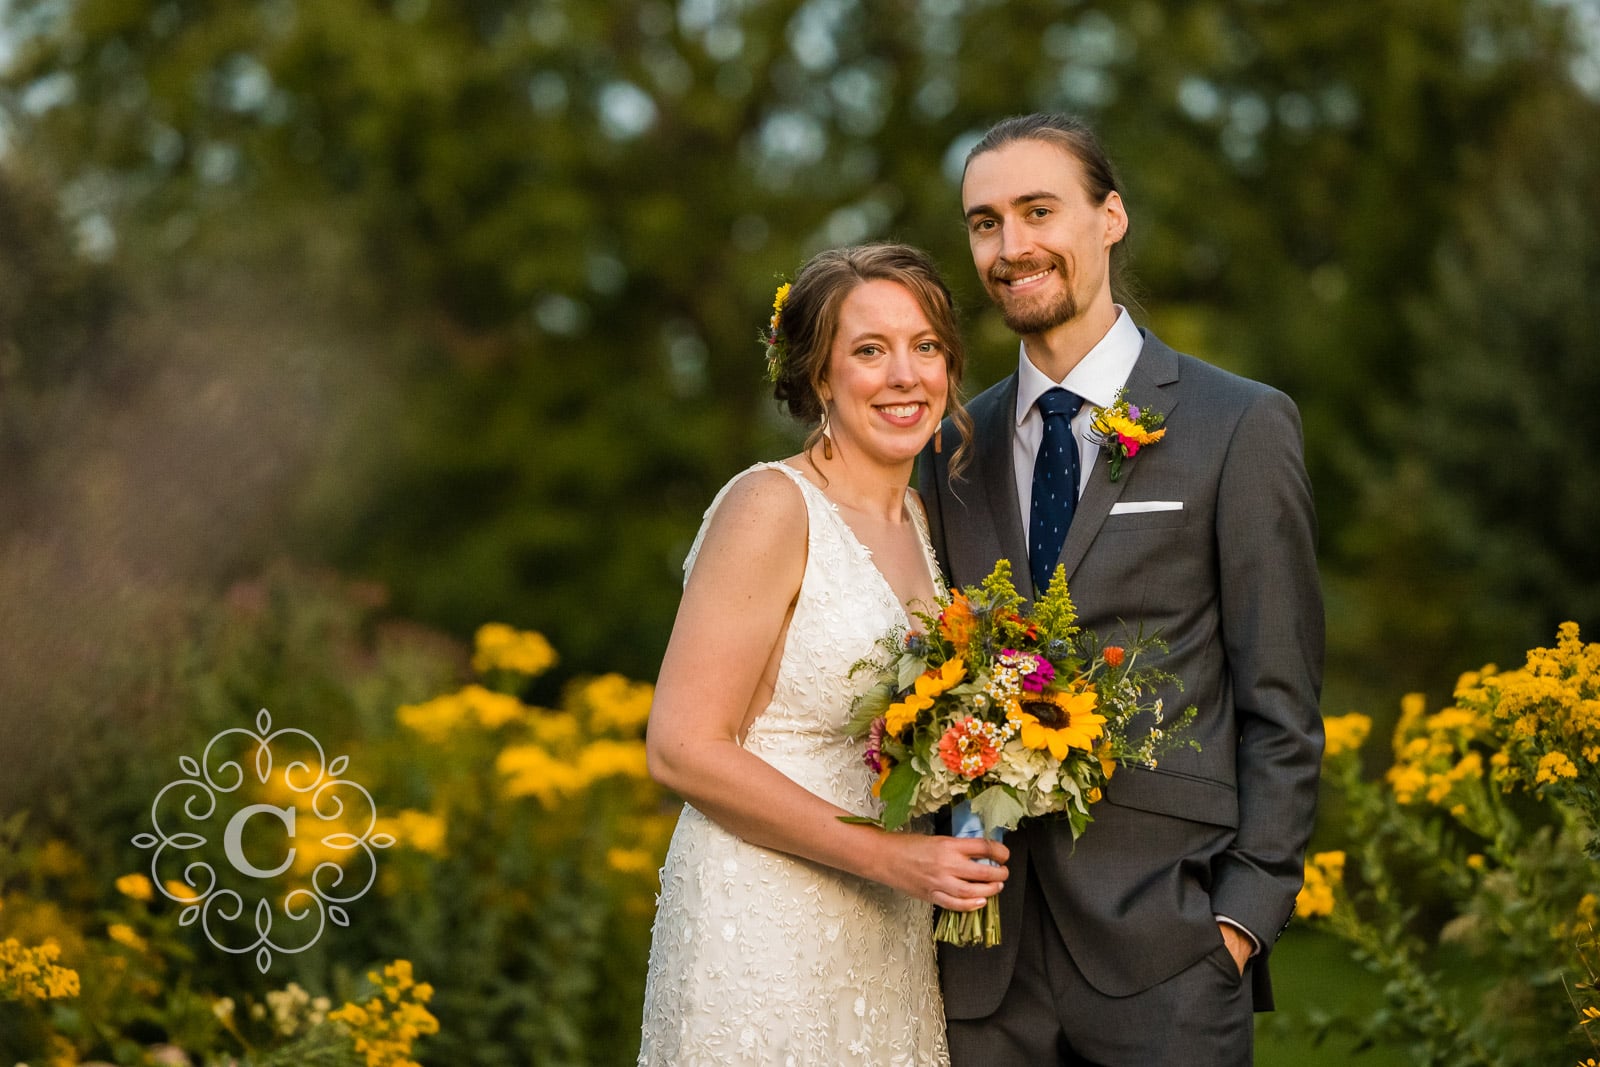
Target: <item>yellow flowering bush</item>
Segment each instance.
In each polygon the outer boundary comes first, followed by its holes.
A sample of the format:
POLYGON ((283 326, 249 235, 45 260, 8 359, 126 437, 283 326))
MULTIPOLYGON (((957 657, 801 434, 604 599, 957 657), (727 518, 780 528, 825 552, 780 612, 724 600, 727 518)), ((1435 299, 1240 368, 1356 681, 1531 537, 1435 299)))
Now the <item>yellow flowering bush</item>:
MULTIPOLYGON (((432 921, 469 932, 460 937, 463 967, 440 975, 439 1016, 482 1010, 500 970, 523 974, 520 996, 532 996, 515 1030, 519 1056, 543 1062, 600 1062, 623 1058, 637 1025, 643 968, 659 868, 673 823, 674 808, 648 774, 642 736, 653 698, 653 686, 612 673, 569 681, 549 707, 530 694, 558 695, 539 678, 557 659, 542 637, 498 627, 480 629, 474 662, 482 677, 450 693, 397 709, 402 745, 427 747, 427 772, 411 801, 448 827, 448 842, 432 866, 384 890, 398 901, 428 901, 432 921)), ((447 1062, 467 1062, 473 1050, 458 1040, 448 1022, 438 1040, 447 1062)), ((405 844, 406 827, 395 834, 405 844)))
POLYGON ((1295 911, 1353 945, 1355 957, 1383 976, 1390 1009, 1365 1022, 1366 1037, 1408 1040, 1423 1063, 1505 1065, 1573 1059, 1600 1046, 1589 1020, 1600 1017, 1592 937, 1600 902, 1594 894, 1600 806, 1600 645, 1583 645, 1575 623, 1561 626, 1555 647, 1530 650, 1524 667, 1503 673, 1492 666, 1459 677, 1449 706, 1431 711, 1421 693, 1404 697, 1392 739, 1393 761, 1380 782, 1365 778, 1358 753, 1371 732, 1371 720, 1359 714, 1328 718, 1324 776, 1335 790, 1346 852, 1312 855, 1295 911), (1465 954, 1470 981, 1455 980, 1441 961, 1465 954), (1517 1004, 1515 1012, 1490 1007, 1517 1004))
POLYGON ((30 948, 14 938, 0 939, 0 1000, 44 999, 76 997, 79 993, 79 976, 75 970, 57 965, 60 956, 60 945, 52 939, 30 948))
POLYGON ((385 967, 381 976, 376 972, 369 972, 368 977, 378 988, 377 994, 362 1003, 347 1003, 330 1014, 329 1018, 347 1028, 357 1051, 364 1056, 366 1067, 420 1067, 411 1057, 413 1046, 419 1037, 439 1032, 438 1021, 425 1006, 433 997, 433 989, 428 983, 414 983, 410 961, 400 960, 385 967))
MULTIPOLYGON (((478 631, 470 656, 477 674, 461 679, 459 645, 414 625, 370 621, 372 598, 341 598, 290 579, 281 594, 231 600, 215 630, 201 631, 141 701, 189 710, 139 735, 140 753, 76 785, 71 821, 62 825, 0 817, 0 1064, 185 1062, 228 1067, 484 1067, 501 1062, 602 1063, 629 1061, 634 1054, 657 873, 677 809, 648 776, 642 739, 654 688, 616 673, 552 678, 560 658, 545 637, 492 623, 478 631), (296 807, 295 861, 281 878, 285 889, 330 860, 350 876, 353 853, 321 841, 335 831, 389 835, 372 888, 308 952, 276 955, 270 975, 207 944, 198 925, 180 926, 180 914, 199 894, 180 871, 130 868, 129 838, 182 754, 199 752, 217 731, 249 724, 263 706, 283 725, 307 727, 331 752, 350 755, 351 778, 369 789, 377 809, 316 810, 276 772, 264 784, 248 774, 242 800, 296 807), (355 990, 344 962, 395 960, 372 974, 373 991, 355 990)), ((223 869, 219 831, 207 860, 223 869)), ((274 834, 267 867, 286 855, 274 834)), ((275 749, 279 771, 292 756, 275 749)))

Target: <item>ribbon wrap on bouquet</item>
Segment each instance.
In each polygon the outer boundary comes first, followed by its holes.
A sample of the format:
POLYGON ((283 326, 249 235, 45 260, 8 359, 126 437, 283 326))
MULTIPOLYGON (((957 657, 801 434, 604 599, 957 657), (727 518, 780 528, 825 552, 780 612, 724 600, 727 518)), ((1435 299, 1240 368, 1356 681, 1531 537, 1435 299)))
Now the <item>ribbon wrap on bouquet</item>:
MULTIPOLYGON (((993 947, 1001 942, 998 896, 987 898, 982 908, 971 912, 943 911, 938 920, 935 932, 935 940, 961 946, 993 947)), ((987 828, 968 800, 963 799, 951 808, 951 834, 958 838, 985 838, 996 841, 1003 840, 1005 827, 987 828)), ((994 865, 993 860, 980 861, 994 865)))

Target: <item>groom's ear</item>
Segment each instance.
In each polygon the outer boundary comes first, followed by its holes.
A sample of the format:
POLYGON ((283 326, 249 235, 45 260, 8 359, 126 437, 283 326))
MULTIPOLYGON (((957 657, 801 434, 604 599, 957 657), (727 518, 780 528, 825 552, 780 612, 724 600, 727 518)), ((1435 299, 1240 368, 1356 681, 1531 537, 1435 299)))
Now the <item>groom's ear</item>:
POLYGON ((1101 208, 1105 213, 1106 228, 1105 233, 1105 244, 1108 249, 1122 240, 1129 229, 1129 220, 1120 194, 1114 190, 1107 194, 1101 208))

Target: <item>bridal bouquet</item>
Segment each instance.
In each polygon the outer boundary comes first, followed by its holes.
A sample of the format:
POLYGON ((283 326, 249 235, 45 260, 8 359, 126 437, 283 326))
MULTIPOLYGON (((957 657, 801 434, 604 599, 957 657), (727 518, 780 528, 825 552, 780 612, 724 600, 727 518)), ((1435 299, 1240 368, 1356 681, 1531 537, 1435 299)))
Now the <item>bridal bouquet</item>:
MULTIPOLYGON (((1192 706, 1165 727, 1162 701, 1145 696, 1159 683, 1177 681, 1168 673, 1138 664, 1142 654, 1163 644, 1142 637, 1128 645, 1107 645, 1078 626, 1062 568, 1028 615, 1012 582, 1009 562, 1003 559, 980 585, 939 597, 935 613, 915 613, 925 626, 919 634, 898 626, 878 641, 879 652, 857 663, 851 672, 874 671, 880 682, 855 701, 848 732, 866 740, 864 760, 879 777, 873 789, 884 804, 878 825, 896 830, 913 817, 951 807, 954 834, 997 838, 1025 818, 1052 816, 1067 820, 1075 840, 1093 819, 1090 810, 1121 761, 1155 766, 1157 755, 1175 745, 1196 711, 1192 706), (1147 713, 1142 730, 1134 728, 1135 719, 1147 713)), ((978 912, 941 914, 935 939, 961 945, 1000 943, 998 900, 992 897, 978 912)))

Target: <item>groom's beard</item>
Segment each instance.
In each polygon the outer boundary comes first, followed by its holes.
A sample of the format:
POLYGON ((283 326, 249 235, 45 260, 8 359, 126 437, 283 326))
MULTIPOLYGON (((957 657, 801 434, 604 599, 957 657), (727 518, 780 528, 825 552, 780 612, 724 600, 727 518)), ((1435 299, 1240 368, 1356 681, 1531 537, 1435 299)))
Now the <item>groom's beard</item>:
POLYGON ((1066 264, 1056 256, 1045 261, 1033 263, 997 263, 985 280, 989 294, 1001 312, 1003 320, 1010 330, 1024 336, 1042 333, 1076 318, 1080 310, 1072 290, 1066 264), (1055 294, 1018 300, 1012 297, 1004 282, 1046 269, 1053 265, 1062 284, 1055 294))

